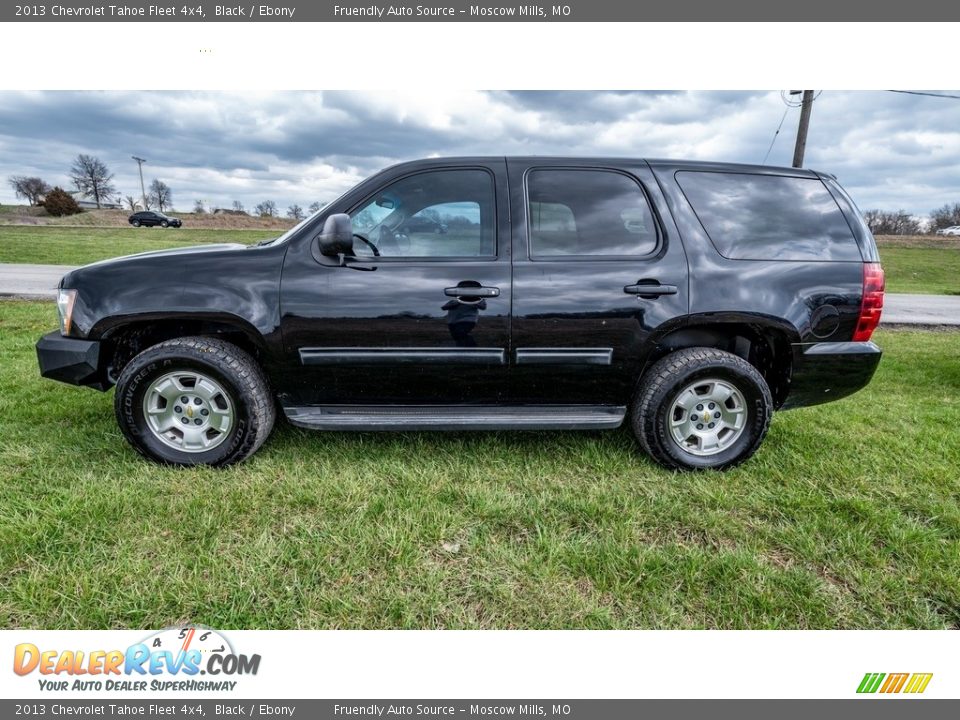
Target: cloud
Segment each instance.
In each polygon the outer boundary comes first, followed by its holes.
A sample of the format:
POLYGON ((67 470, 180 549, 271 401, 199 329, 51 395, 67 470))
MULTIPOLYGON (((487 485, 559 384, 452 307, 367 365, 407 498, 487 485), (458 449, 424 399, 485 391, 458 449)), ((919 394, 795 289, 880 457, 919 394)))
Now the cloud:
MULTIPOLYGON (((0 177, 33 173, 54 184, 68 185, 67 169, 78 152, 95 154, 110 166, 121 194, 138 195, 140 182, 131 155, 146 157, 145 179, 162 178, 173 188, 175 206, 189 209, 197 199, 223 207, 238 199, 249 207, 270 198, 281 206, 331 200, 367 175, 394 162, 421 157, 451 155, 592 155, 679 158, 761 163, 782 118, 784 123, 769 155, 768 164, 789 165, 799 111, 785 108, 779 91, 483 92, 428 88, 418 91, 238 93, 180 92, 0 92, 0 177)), ((960 101, 889 93, 826 91, 815 102, 807 150, 807 166, 835 173, 862 207, 880 207, 922 214, 946 202, 960 201, 960 101)), ((15 202, 6 183, 0 189, 0 202, 15 202)))

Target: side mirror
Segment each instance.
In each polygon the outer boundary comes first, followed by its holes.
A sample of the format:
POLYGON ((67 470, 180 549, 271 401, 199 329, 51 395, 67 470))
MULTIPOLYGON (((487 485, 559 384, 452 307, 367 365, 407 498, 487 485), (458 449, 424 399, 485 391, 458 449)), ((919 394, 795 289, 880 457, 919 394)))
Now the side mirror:
POLYGON ((332 214, 326 218, 322 231, 318 237, 319 249, 323 256, 349 256, 353 254, 353 235, 351 218, 348 214, 332 214))

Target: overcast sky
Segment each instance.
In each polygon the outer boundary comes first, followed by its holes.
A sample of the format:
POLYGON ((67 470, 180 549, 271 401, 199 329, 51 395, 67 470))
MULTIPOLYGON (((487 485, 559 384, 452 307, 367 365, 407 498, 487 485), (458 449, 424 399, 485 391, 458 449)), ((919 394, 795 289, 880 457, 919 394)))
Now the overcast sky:
MULTIPOLYGON (((550 154, 661 157, 761 163, 786 109, 779 91, 733 92, 486 92, 439 90, 429 91, 243 93, 175 92, 0 92, 0 203, 15 202, 7 180, 10 175, 39 175, 49 183, 67 186, 69 165, 79 152, 97 155, 109 165, 120 194, 139 195, 137 167, 130 155, 146 157, 145 180, 160 178, 172 188, 175 207, 187 211, 198 198, 212 206, 227 206, 237 199, 250 208, 264 199, 273 199, 283 211, 294 201, 305 207, 315 200, 329 201, 366 176, 396 161, 438 155, 550 154)), ((824 91, 814 104, 805 165, 836 174, 862 208, 904 209, 920 216, 947 202, 960 202, 960 101, 876 91, 824 91)), ((790 165, 799 110, 790 108, 766 164, 790 165)))

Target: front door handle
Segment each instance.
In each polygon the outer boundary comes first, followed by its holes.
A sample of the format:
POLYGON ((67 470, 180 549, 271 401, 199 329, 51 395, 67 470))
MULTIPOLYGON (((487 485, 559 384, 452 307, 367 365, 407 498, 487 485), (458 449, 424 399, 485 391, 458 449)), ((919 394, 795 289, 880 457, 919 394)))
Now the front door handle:
POLYGON ((496 287, 483 287, 485 286, 473 287, 468 286, 464 287, 458 286, 445 288, 444 294, 449 297, 475 297, 487 298, 498 297, 500 294, 500 289, 496 287))
POLYGON ((660 296, 677 294, 678 290, 676 285, 653 283, 648 284, 638 283, 639 284, 628 285, 623 288, 624 292, 628 294, 634 294, 644 298, 652 299, 660 296))

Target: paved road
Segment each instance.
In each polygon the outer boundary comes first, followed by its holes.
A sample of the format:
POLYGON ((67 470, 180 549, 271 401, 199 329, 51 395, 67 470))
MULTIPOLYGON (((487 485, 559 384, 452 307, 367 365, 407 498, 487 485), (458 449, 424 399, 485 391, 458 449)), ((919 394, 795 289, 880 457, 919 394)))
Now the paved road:
POLYGON ((960 326, 960 296, 929 295, 911 294, 897 294, 887 293, 884 299, 884 307, 881 317, 881 324, 913 324, 936 325, 951 325, 960 326))
POLYGON ((6 264, 0 263, 0 297, 53 298, 56 294, 56 288, 61 277, 74 268, 67 266, 16 264, 6 264))
MULTIPOLYGON (((921 295, 909 294, 886 294, 882 320, 884 324, 960 325, 960 296, 921 295)), ((73 268, 65 266, 5 264, 0 263, 0 297, 53 298, 60 277, 73 268)))

